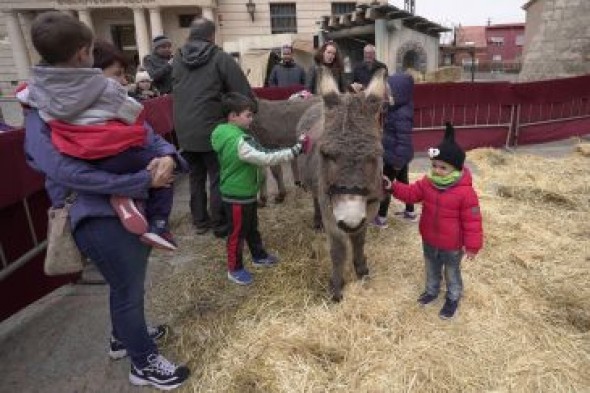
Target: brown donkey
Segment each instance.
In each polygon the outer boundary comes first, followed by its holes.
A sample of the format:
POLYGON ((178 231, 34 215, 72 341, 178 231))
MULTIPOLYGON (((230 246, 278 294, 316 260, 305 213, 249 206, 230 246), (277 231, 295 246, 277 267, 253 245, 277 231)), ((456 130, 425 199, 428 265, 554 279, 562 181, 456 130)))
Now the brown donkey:
POLYGON ((298 132, 308 134, 312 142, 311 153, 299 157, 299 166, 304 185, 312 190, 314 201, 314 222, 317 227, 323 224, 328 236, 331 257, 333 265, 331 281, 332 298, 336 301, 340 301, 342 297, 343 277, 343 266, 348 257, 347 253, 348 243, 351 243, 351 255, 357 277, 361 278, 369 274, 364 253, 365 237, 368 223, 376 216, 379 202, 382 197, 382 153, 381 132, 377 121, 387 91, 383 71, 375 75, 365 91, 357 94, 340 94, 336 84, 328 70, 322 70, 318 82, 318 92, 323 98, 322 102, 310 108, 301 119, 298 126, 298 132))

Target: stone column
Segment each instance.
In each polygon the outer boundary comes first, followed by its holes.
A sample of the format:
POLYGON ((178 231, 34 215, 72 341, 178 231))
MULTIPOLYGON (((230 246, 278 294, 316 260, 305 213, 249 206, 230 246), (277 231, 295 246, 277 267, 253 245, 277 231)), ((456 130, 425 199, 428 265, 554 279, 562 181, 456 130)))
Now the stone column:
POLYGON ((134 18, 134 22, 136 35, 136 41, 139 57, 140 64, 143 60, 146 55, 150 53, 150 43, 147 26, 145 15, 145 8, 132 8, 134 18))
POLYGON ((387 20, 383 18, 379 18, 375 20, 375 41, 376 55, 376 59, 388 65, 389 68, 388 49, 388 41, 387 20))
POLYGON ((20 81, 26 80, 28 78, 31 65, 24 37, 18 18, 16 11, 5 10, 7 32, 13 55, 17 75, 20 81))
POLYGON ((163 34, 161 11, 159 7, 149 8, 149 14, 151 30, 151 37, 154 38, 159 35, 163 34))
POLYGON ((214 22, 215 22, 215 19, 213 9, 210 7, 202 7, 202 17, 210 20, 214 22))
POLYGON ((85 9, 79 9, 78 12, 78 17, 80 21, 84 23, 93 31, 94 31, 93 20, 92 21, 91 10, 87 8, 85 9))

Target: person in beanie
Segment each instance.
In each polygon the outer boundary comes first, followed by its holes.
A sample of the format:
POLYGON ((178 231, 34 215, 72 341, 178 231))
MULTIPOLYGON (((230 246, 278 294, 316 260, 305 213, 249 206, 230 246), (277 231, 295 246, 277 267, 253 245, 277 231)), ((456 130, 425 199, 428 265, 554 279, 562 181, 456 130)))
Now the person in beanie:
POLYGON ((147 71, 152 79, 154 87, 162 94, 168 94, 172 92, 172 68, 171 64, 172 60, 172 43, 170 39, 164 35, 158 35, 152 41, 152 53, 144 57, 143 62, 143 66, 147 71))
POLYGON ((183 155, 189 163, 191 170, 189 179, 190 185, 190 208, 194 227, 197 234, 202 235, 213 229, 215 237, 222 238, 227 235, 227 223, 219 189, 219 162, 211 144, 211 135, 216 126, 226 121, 222 108, 221 97, 230 92, 237 92, 254 100, 254 95, 246 77, 239 65, 232 56, 225 52, 214 43, 216 26, 214 22, 205 18, 197 18, 192 23, 187 41, 175 54, 173 64, 173 102, 174 126, 183 155), (209 210, 208 208, 207 179, 209 186, 209 210))
POLYGON ((420 233, 423 241, 423 251, 425 260, 426 280, 426 288, 417 300, 420 305, 425 306, 436 300, 438 296, 441 282, 441 276, 443 269, 447 288, 445 303, 439 313, 440 318, 449 319, 454 317, 463 291, 463 287, 460 265, 464 254, 471 261, 483 246, 483 229, 478 197, 472 185, 472 176, 468 168, 464 167, 465 153, 454 139, 454 127, 447 122, 444 140, 435 148, 430 148, 428 152, 431 160, 432 169, 425 177, 409 186, 398 181, 392 184, 385 179, 385 187, 394 197, 407 203, 415 203, 422 202, 423 206, 419 226, 420 233))
POLYGON ((130 90, 129 95, 140 102, 157 97, 159 93, 153 86, 152 80, 148 72, 144 70, 141 70, 136 73, 134 88, 130 90))
POLYGON ((280 63, 274 66, 270 74, 268 81, 268 85, 272 87, 286 87, 296 85, 305 85, 305 81, 306 77, 303 68, 296 64, 293 57, 293 49, 291 45, 284 45, 281 50, 281 55, 282 59, 280 63))

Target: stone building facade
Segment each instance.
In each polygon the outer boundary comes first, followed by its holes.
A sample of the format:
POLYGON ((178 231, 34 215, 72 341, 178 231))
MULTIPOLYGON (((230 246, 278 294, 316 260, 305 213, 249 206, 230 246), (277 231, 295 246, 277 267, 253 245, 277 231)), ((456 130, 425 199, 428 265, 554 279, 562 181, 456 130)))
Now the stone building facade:
MULTIPOLYGON (((190 22, 195 16, 201 15, 216 21, 218 28, 217 43, 222 46, 229 43, 237 42, 244 37, 250 37, 251 46, 257 46, 258 41, 263 42, 263 46, 280 46, 287 41, 296 39, 311 42, 317 30, 318 15, 330 14, 334 3, 326 0, 275 0, 271 2, 263 0, 45 0, 0 0, 0 90, 8 93, 18 82, 27 78, 30 66, 39 60, 30 42, 29 32, 32 21, 38 13, 49 10, 59 10, 70 13, 90 26, 98 38, 113 42, 122 49, 133 62, 150 52, 151 38, 163 33, 169 36, 176 46, 182 45, 186 39, 190 22)), ((240 45, 229 45, 234 49, 240 45)))
POLYGON ((286 43, 295 43, 296 60, 305 67, 311 65, 313 49, 323 39, 335 39, 348 56, 349 67, 362 60, 362 46, 366 43, 374 43, 378 50, 378 59, 386 63, 392 71, 411 66, 421 71, 431 71, 437 68, 439 33, 447 29, 411 13, 389 5, 384 0, 374 1, 369 5, 346 1, 313 0, 148 0, 0 0, 0 91, 9 96, 18 82, 26 79, 31 65, 40 61, 30 42, 30 26, 37 14, 49 10, 57 10, 70 13, 92 28, 97 38, 112 42, 122 50, 132 65, 136 65, 151 49, 151 39, 164 32, 177 47, 185 42, 192 19, 197 16, 203 16, 215 21, 218 27, 216 43, 229 52, 240 56, 242 65, 254 86, 263 83, 270 51, 286 43))
POLYGON ((525 41, 522 70, 519 76, 519 81, 528 81, 558 78, 590 74, 590 0, 531 0, 523 6, 526 12, 526 20, 525 41))

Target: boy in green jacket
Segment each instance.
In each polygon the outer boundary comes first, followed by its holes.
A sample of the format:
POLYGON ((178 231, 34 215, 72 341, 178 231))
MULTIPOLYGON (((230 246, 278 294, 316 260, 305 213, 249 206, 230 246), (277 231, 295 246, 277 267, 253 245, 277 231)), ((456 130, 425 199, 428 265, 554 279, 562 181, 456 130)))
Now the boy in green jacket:
POLYGON ((227 241, 228 267, 228 279, 240 285, 249 285, 253 281, 250 272, 244 268, 242 257, 244 239, 250 249, 254 267, 274 266, 278 262, 278 258, 270 254, 264 249, 258 228, 257 205, 257 194, 259 190, 261 178, 260 166, 271 166, 290 161, 303 152, 307 139, 304 134, 292 148, 273 150, 264 149, 251 135, 246 133, 252 121, 256 105, 250 98, 234 92, 226 94, 222 100, 222 109, 227 122, 217 126, 211 136, 211 142, 214 150, 217 154, 221 169, 220 178, 220 189, 224 206, 230 225, 227 241))

